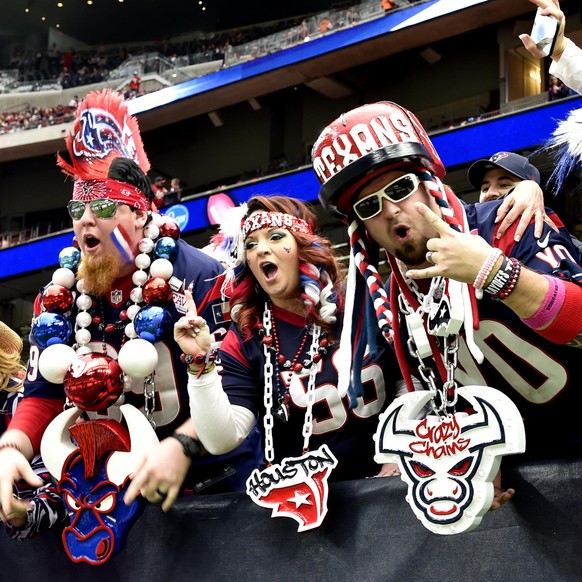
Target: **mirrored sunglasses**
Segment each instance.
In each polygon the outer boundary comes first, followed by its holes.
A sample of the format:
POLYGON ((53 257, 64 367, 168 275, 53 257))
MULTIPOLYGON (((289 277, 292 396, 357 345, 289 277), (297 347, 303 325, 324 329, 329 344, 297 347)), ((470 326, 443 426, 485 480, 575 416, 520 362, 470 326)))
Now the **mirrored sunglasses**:
POLYGON ((118 203, 108 198, 96 199, 89 202, 85 202, 76 200, 69 201, 67 208, 70 215, 73 220, 80 220, 85 212, 86 205, 88 204, 95 217, 102 219, 110 219, 115 216, 117 209, 118 203))
POLYGON ((376 216, 382 211, 382 199, 385 198, 394 203, 398 203, 406 199, 417 190, 420 184, 420 180, 415 174, 409 173, 398 178, 382 188, 378 191, 367 196, 357 201, 354 205, 354 210, 357 216, 362 220, 367 220, 376 216))

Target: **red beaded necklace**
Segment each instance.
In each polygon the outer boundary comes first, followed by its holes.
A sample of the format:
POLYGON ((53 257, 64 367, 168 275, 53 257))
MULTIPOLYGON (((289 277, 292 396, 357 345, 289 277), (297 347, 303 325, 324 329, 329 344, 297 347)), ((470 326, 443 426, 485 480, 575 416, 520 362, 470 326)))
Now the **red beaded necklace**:
POLYGON ((272 349, 276 356, 276 361, 279 367, 284 370, 283 381, 286 392, 291 382, 293 373, 300 374, 306 368, 310 368, 313 363, 317 364, 327 352, 327 348, 329 344, 326 333, 322 331, 318 352, 310 359, 306 359, 301 362, 300 358, 304 351, 312 326, 310 321, 304 329, 302 339, 298 349, 293 359, 289 360, 280 350, 280 345, 276 325, 276 321, 272 311, 272 307, 270 307, 272 326, 272 335, 265 335, 262 324, 259 324, 259 333, 263 336, 261 341, 272 349))

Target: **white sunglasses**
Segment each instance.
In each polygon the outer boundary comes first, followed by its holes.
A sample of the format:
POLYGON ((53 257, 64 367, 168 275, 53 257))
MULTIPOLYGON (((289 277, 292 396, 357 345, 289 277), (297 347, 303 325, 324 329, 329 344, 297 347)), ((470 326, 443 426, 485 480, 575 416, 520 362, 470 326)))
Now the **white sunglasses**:
POLYGON ((414 173, 409 173, 398 178, 386 185, 376 192, 369 195, 356 202, 353 208, 357 216, 362 220, 368 220, 378 215, 382 209, 382 199, 385 198, 394 203, 398 203, 404 200, 414 193, 418 188, 420 184, 419 178, 414 173))

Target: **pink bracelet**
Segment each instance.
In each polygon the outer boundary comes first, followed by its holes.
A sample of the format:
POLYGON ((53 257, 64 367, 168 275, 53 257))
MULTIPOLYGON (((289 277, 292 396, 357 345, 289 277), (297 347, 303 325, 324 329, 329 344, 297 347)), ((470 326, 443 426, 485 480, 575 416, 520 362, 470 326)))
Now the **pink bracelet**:
POLYGON ((521 318, 524 323, 533 329, 539 329, 543 327, 548 323, 554 319, 564 304, 566 292, 564 282, 558 278, 547 275, 544 275, 549 283, 549 288, 545 298, 542 304, 536 313, 527 319, 521 318))
POLYGON ((473 285, 475 289, 482 289, 483 286, 486 280, 502 252, 500 248, 493 248, 485 260, 480 270, 475 279, 473 285))

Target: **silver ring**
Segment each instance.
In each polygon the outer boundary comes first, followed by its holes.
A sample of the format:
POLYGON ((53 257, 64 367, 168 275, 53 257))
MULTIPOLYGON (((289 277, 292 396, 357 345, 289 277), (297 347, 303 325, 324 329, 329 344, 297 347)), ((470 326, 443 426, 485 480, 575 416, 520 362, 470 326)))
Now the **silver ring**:
POLYGON ((427 262, 430 262, 431 264, 435 264, 433 260, 432 261, 432 257, 435 251, 428 251, 426 254, 426 258, 427 262))
POLYGON ((200 328, 206 326, 207 326, 207 322, 203 317, 199 325, 200 328))
POLYGON ((155 490, 155 491, 160 497, 165 498, 166 498, 168 494, 167 492, 163 492, 158 489, 155 490))

